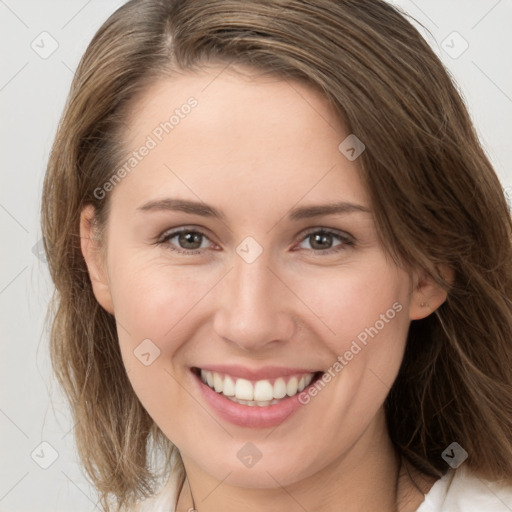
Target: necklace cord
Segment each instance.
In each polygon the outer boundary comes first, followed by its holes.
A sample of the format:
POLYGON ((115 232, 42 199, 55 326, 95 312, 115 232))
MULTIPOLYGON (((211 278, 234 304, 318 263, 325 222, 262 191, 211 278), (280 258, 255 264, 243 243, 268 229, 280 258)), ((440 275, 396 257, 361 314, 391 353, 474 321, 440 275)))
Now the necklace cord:
POLYGON ((187 481, 189 489, 190 495, 192 502, 192 506, 193 512, 197 512, 195 505, 195 504, 193 496, 191 489, 190 482, 187 476, 187 481))

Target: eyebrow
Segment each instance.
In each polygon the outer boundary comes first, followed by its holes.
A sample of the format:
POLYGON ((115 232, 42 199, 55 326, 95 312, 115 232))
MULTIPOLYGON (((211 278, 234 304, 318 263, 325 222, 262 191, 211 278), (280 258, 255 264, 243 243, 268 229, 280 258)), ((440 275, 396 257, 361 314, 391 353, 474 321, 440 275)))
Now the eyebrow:
POLYGON ((181 212, 220 219, 224 219, 225 217, 219 210, 205 203, 195 201, 178 199, 167 198, 163 199, 150 201, 137 208, 137 210, 144 211, 181 211, 181 212))
POLYGON ((358 204, 343 201, 339 202, 320 205, 315 205, 296 208, 290 211, 288 216, 290 220, 298 221, 302 219, 328 215, 354 213, 352 212, 370 213, 369 208, 358 204))
MULTIPOLYGON (((215 208, 205 203, 189 200, 167 198, 165 199, 153 200, 137 208, 137 210, 144 211, 180 211, 186 213, 207 217, 225 220, 225 215, 215 208)), ((339 214, 344 214, 356 212, 371 213, 367 207, 353 203, 342 201, 340 202, 295 208, 288 212, 288 219, 294 221, 321 216, 339 214)))

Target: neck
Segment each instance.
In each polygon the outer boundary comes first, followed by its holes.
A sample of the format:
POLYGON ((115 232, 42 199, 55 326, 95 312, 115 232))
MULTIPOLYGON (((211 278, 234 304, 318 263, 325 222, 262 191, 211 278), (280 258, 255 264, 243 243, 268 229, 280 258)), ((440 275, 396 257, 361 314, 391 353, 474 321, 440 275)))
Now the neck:
POLYGON ((195 508, 198 512, 211 512, 221 510, 227 512, 243 510, 247 512, 265 511, 270 512, 286 510, 290 512, 316 511, 329 512, 367 512, 379 510, 379 512, 410 512, 415 510, 423 500, 434 480, 428 478, 401 461, 392 444, 382 415, 364 433, 350 451, 336 459, 316 474, 284 487, 271 478, 273 485, 268 488, 242 488, 229 483, 229 475, 221 482, 203 472, 192 460, 182 457, 188 476, 179 499, 177 512, 187 512, 195 508))

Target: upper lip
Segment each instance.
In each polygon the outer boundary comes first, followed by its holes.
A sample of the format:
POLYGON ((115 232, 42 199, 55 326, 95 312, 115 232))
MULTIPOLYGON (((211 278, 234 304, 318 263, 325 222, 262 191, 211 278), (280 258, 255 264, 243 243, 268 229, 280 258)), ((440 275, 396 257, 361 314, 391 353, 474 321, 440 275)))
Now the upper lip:
POLYGON ((296 375, 303 375, 315 373, 319 370, 309 370, 311 369, 274 366, 267 366, 259 368, 251 368, 238 365, 205 365, 201 366, 197 366, 197 368, 221 374, 226 374, 235 377, 254 381, 296 375))

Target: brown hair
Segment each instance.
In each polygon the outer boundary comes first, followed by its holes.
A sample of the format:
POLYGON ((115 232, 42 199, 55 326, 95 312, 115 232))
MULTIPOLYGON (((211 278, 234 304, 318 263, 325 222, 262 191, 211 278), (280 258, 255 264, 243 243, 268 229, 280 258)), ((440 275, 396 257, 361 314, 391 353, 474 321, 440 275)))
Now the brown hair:
POLYGON ((108 511, 108 498, 114 495, 120 508, 154 492, 157 479, 149 461, 152 451, 158 447, 166 456, 164 470, 168 470, 174 447, 149 416, 133 392, 120 356, 114 317, 101 308, 94 297, 79 241, 79 216, 84 205, 94 204, 99 227, 108 217, 109 198, 97 199, 93 191, 108 181, 121 161, 123 128, 128 110, 154 80, 171 76, 173 70, 194 70, 209 62, 240 63, 293 80, 305 81, 321 90, 348 127, 367 147, 358 160, 370 196, 381 242, 398 264, 424 269, 449 291, 447 301, 431 316, 411 323, 403 365, 385 403, 390 435, 399 452, 424 473, 440 477, 448 467, 440 453, 455 440, 469 453, 466 465, 486 479, 512 479, 512 269, 511 220, 500 184, 480 144, 466 109, 446 70, 417 30, 397 9, 380 0, 132 0, 116 11, 96 33, 78 67, 50 157, 43 190, 42 227, 51 275, 56 286, 50 342, 52 365, 71 403, 78 452, 108 511), (456 272, 450 287, 438 269, 445 264, 456 272))

